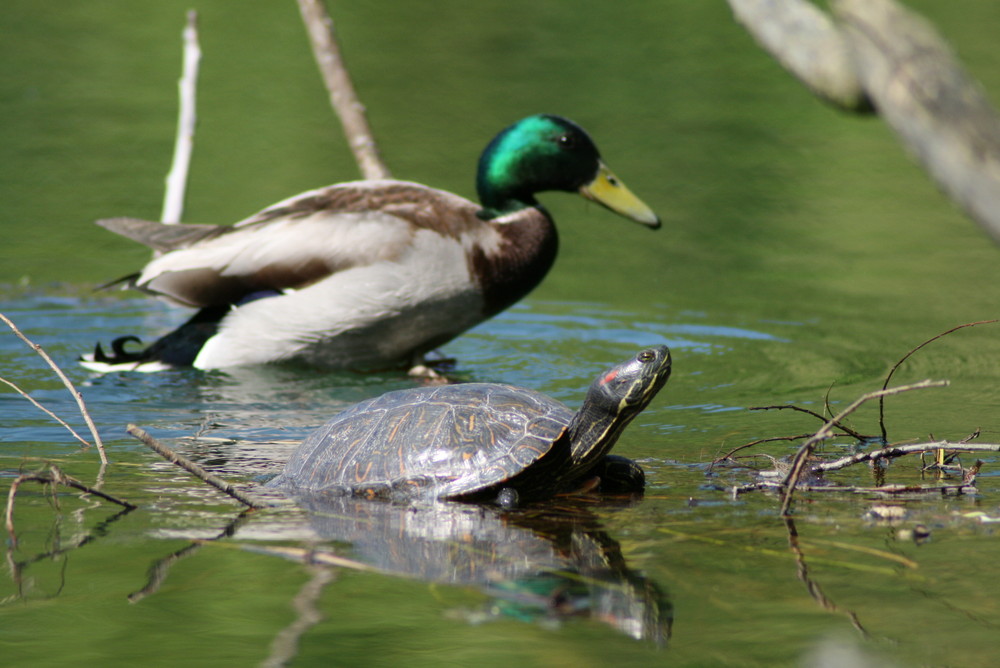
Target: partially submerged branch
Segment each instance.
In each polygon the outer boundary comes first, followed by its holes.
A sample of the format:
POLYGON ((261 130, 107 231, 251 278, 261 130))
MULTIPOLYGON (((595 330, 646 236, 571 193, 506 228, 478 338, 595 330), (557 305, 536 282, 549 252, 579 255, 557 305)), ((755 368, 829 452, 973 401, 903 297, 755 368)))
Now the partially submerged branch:
POLYGON ((48 471, 40 471, 35 473, 23 474, 14 479, 9 490, 5 511, 5 527, 12 543, 16 545, 17 541, 13 518, 16 494, 21 484, 25 482, 35 482, 52 485, 63 485, 100 498, 123 507, 128 510, 136 509, 136 505, 96 489, 62 473, 60 469, 53 465, 49 465, 48 471))
POLYGON ((890 388, 865 394, 860 397, 850 404, 836 416, 828 421, 809 439, 801 446, 793 458, 789 472, 781 485, 783 489, 780 515, 787 515, 792 501, 795 489, 804 473, 808 459, 817 445, 832 436, 834 427, 868 401, 885 396, 894 395, 913 390, 941 387, 948 385, 948 381, 936 381, 926 380, 914 384, 890 388))
POLYGON ((382 570, 359 561, 340 556, 331 551, 324 549, 309 549, 297 547, 243 543, 222 543, 206 541, 201 541, 205 544, 210 544, 216 547, 233 548, 261 554, 283 558, 303 564, 339 567, 357 571, 375 573, 386 573, 382 570))
MULTIPOLYGON (((778 464, 774 457, 776 471, 770 472, 772 479, 739 486, 732 490, 734 495, 762 489, 775 489, 781 492, 782 499, 781 514, 786 517, 795 491, 832 490, 892 494, 933 491, 952 493, 954 488, 961 493, 970 488, 978 471, 979 463, 968 470, 958 467, 966 478, 961 485, 925 487, 902 485, 884 485, 883 468, 873 467, 877 488, 846 488, 842 486, 808 485, 803 482, 807 475, 817 476, 864 462, 877 463, 916 453, 934 452, 936 456, 935 468, 948 469, 945 454, 953 457, 962 452, 1000 452, 1000 445, 971 442, 980 435, 979 429, 957 443, 941 440, 923 443, 900 445, 890 445, 885 425, 884 398, 912 390, 948 385, 947 381, 924 381, 910 385, 888 388, 889 383, 894 374, 906 360, 931 342, 965 328, 999 321, 989 320, 963 324, 949 329, 921 343, 909 351, 893 365, 887 374, 881 390, 862 395, 835 416, 829 419, 811 410, 791 405, 767 406, 750 410, 790 409, 824 421, 823 426, 814 434, 763 438, 733 449, 713 462, 713 466, 727 460, 736 460, 733 456, 736 452, 764 442, 805 439, 787 466, 778 464), (863 404, 877 398, 879 403, 880 448, 845 456, 832 461, 816 462, 813 457, 814 450, 820 443, 837 436, 850 436, 861 444, 871 445, 876 440, 846 426, 844 420, 863 404), (782 478, 781 482, 774 481, 779 473, 782 478)), ((826 409, 831 410, 827 400, 826 409)))
POLYGON ((734 455, 739 451, 765 443, 781 441, 798 441, 812 436, 812 433, 798 435, 761 438, 739 446, 728 451, 726 453, 715 458, 710 465, 709 472, 717 465, 728 460, 733 459, 734 455))
MULTIPOLYGON (((819 485, 799 484, 796 489, 801 492, 822 493, 861 494, 875 497, 890 498, 905 496, 934 494, 944 496, 958 496, 964 494, 976 494, 976 489, 973 484, 964 481, 956 484, 916 485, 893 484, 871 487, 848 485, 819 485)), ((734 487, 730 491, 734 498, 742 494, 755 491, 769 490, 781 493, 783 489, 783 483, 772 481, 757 481, 734 487)))
POLYGON ((892 459, 912 454, 919 454, 935 451, 942 451, 948 453, 977 452, 1000 452, 1000 444, 970 443, 953 443, 946 441, 931 442, 905 445, 888 446, 878 450, 858 453, 840 458, 833 461, 818 463, 809 467, 810 473, 819 473, 838 470, 863 462, 875 462, 885 459, 892 459))
POLYGON ((256 509, 266 507, 235 488, 229 483, 209 472, 196 463, 176 453, 168 447, 157 440, 145 431, 134 424, 129 424, 126 430, 129 434, 136 438, 165 459, 190 473, 196 477, 250 508, 256 509))

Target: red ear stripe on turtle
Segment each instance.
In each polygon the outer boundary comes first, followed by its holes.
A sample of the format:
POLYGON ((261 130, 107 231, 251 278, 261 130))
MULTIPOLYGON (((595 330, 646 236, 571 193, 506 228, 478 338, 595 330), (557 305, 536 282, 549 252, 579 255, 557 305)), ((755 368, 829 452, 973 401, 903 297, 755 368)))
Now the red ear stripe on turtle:
POLYGON ((615 379, 619 372, 617 368, 607 373, 601 381, 601 384, 604 385, 610 382, 615 379))

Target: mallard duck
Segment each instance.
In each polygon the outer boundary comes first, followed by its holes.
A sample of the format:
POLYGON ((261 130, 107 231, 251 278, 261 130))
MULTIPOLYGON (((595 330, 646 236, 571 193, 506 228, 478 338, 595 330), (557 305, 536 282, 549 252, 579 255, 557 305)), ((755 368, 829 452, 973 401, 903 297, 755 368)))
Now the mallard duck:
POLYGON ((562 117, 544 114, 527 117, 501 131, 481 153, 476 182, 480 205, 451 193, 407 181, 371 180, 342 183, 296 195, 231 226, 167 224, 124 217, 97 221, 101 226, 161 252, 139 272, 118 281, 176 304, 200 309, 189 321, 143 350, 124 349, 134 336, 116 338, 109 355, 99 346, 82 361, 93 369, 186 366, 209 369, 295 360, 324 368, 375 369, 421 364, 424 355, 521 299, 541 281, 557 256, 557 233, 552 219, 535 197, 538 192, 555 190, 576 192, 627 218, 656 229, 661 220, 605 166, 592 139, 579 126, 562 117))

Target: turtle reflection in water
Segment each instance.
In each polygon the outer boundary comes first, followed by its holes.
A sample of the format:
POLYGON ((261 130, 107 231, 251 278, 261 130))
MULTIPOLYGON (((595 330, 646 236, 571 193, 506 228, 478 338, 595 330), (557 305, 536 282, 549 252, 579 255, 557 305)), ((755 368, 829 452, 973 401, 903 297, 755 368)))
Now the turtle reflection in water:
MULTIPOLYGON (((672 603, 656 582, 629 568, 618 542, 607 532, 591 508, 596 504, 592 500, 569 499, 555 507, 551 505, 508 511, 489 506, 435 501, 399 505, 348 497, 306 493, 296 496, 299 506, 307 510, 313 539, 351 543, 353 556, 383 572, 442 584, 476 587, 490 598, 482 608, 449 611, 457 618, 473 622, 502 618, 547 624, 573 619, 589 619, 607 625, 635 639, 663 646, 670 637, 673 615, 672 603)), ((605 498, 597 506, 602 514, 613 513, 634 501, 620 498, 605 498)))
POLYGON ((627 424, 645 408, 669 378, 671 366, 670 352, 664 345, 643 350, 629 360, 599 375, 590 387, 581 408, 575 412, 555 400, 534 391, 501 384, 475 383, 397 390, 352 406, 309 435, 292 455, 283 472, 268 485, 291 489, 397 500, 420 498, 488 500, 509 508, 526 499, 535 499, 597 486, 605 493, 641 492, 645 476, 637 463, 608 453, 627 424))

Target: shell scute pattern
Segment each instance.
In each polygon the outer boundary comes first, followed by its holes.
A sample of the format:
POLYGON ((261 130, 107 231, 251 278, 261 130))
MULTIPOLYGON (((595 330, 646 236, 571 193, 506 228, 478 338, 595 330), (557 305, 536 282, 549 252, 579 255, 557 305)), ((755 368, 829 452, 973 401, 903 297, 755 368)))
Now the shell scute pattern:
POLYGON ((574 415, 567 407, 541 394, 503 385, 470 383, 388 393, 351 407, 311 434, 289 461, 284 477, 296 486, 312 490, 356 494, 369 497, 412 496, 423 488, 436 487, 453 496, 479 491, 504 482, 545 455, 574 415))

